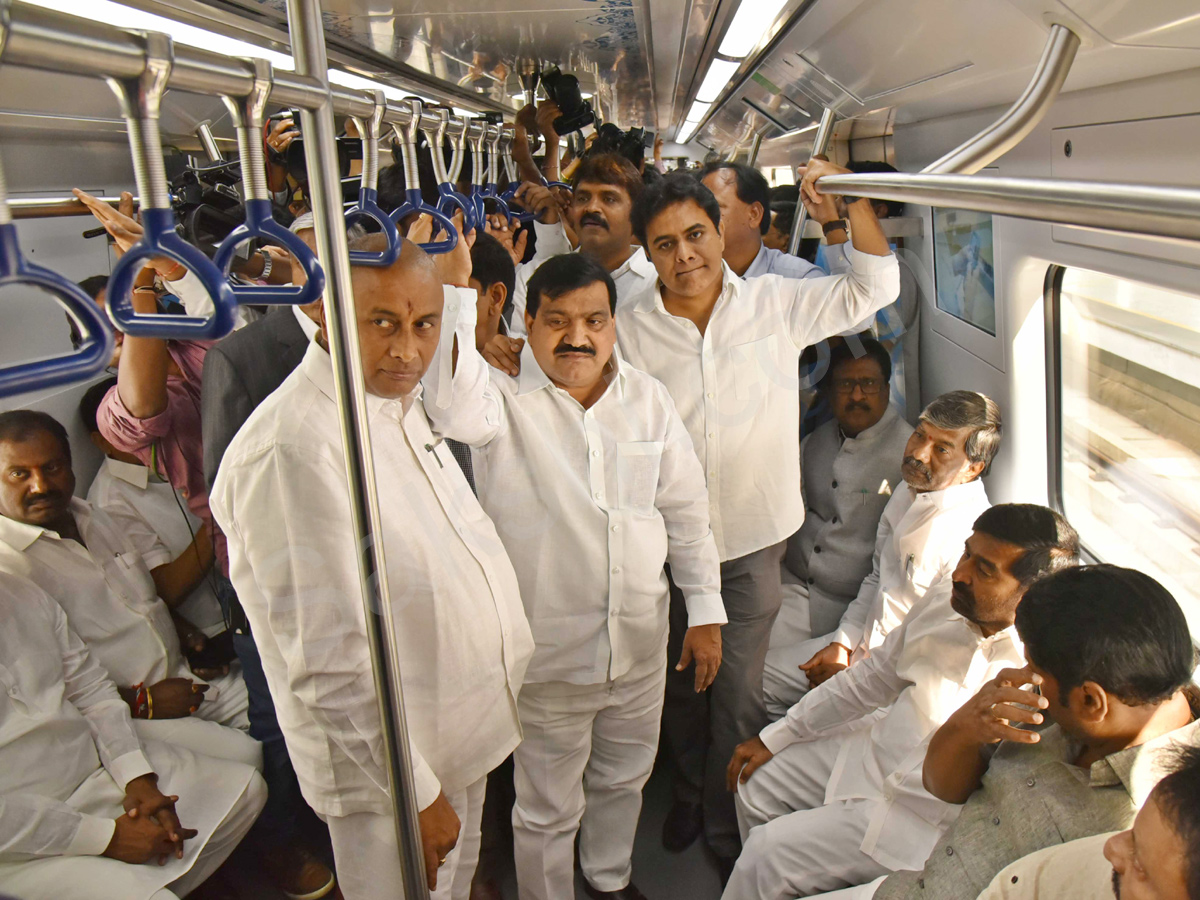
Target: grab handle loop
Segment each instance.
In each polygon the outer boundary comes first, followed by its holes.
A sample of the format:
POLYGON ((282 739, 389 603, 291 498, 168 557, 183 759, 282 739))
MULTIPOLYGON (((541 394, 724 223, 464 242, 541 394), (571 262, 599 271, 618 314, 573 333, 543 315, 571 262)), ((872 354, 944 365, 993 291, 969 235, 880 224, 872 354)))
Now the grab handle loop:
MULTIPOLYGON (((397 222, 404 217, 415 213, 430 215, 436 224, 446 231, 448 236, 445 240, 428 242, 420 245, 427 253, 434 254, 446 253, 454 249, 458 240, 458 233, 451 219, 436 207, 425 202, 420 187, 417 136, 421 129, 422 115, 422 100, 410 97, 407 101, 410 112, 409 123, 402 129, 399 125, 393 124, 394 133, 400 142, 404 169, 406 189, 406 202, 391 213, 392 222, 397 222)), ((434 153, 436 173, 436 158, 440 148, 434 153)))
POLYGON ((274 220, 266 178, 263 148, 264 113, 273 82, 272 63, 263 59, 249 59, 255 70, 254 86, 245 98, 222 97, 236 130, 242 174, 245 221, 231 232, 219 246, 212 261, 220 271, 228 273, 238 246, 249 240, 257 239, 285 248, 307 276, 305 285, 234 285, 232 291, 239 302, 249 304, 309 304, 321 298, 325 287, 325 275, 314 253, 302 239, 274 220))
POLYGON ((233 330, 238 301, 222 272, 197 248, 189 244, 177 233, 165 171, 159 127, 162 97, 172 68, 173 46, 169 36, 157 33, 145 33, 146 61, 142 75, 129 79, 107 78, 120 103, 127 126, 136 183, 141 200, 143 236, 115 263, 106 294, 109 314, 118 328, 132 336, 160 338, 217 339, 233 330), (212 300, 213 312, 208 318, 198 316, 135 313, 131 298, 133 283, 146 261, 161 257, 177 262, 193 274, 212 300))
POLYGON ((363 150, 363 164, 358 203, 345 213, 347 224, 355 219, 365 217, 376 220, 387 239, 388 245, 384 251, 350 251, 349 256, 353 264, 380 267, 387 267, 394 263, 400 253, 401 239, 392 218, 378 206, 379 142, 386 105, 386 97, 380 89, 374 92, 374 109, 370 119, 354 119, 362 138, 363 150))
POLYGON ((455 140, 450 170, 446 166, 443 155, 443 147, 450 115, 448 109, 436 108, 423 109, 420 126, 429 142, 434 172, 438 182, 439 200, 437 204, 438 210, 450 217, 456 209, 462 211, 464 218, 464 231, 475 229, 478 224, 475 220, 473 203, 456 190, 455 183, 462 165, 462 135, 455 140))

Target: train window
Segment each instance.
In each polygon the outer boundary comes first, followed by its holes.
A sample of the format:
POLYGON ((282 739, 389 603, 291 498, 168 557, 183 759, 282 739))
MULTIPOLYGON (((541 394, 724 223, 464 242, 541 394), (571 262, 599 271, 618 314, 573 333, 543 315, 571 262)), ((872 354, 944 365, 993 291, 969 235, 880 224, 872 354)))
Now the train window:
POLYGON ((1200 298, 1087 270, 1053 266, 1047 277, 1047 308, 1057 396, 1051 399, 1052 425, 1052 493, 1091 554, 1104 561, 1140 569, 1160 580, 1183 605, 1195 634, 1200 635, 1200 298))
POLYGON ((949 209, 933 209, 936 303, 939 309, 992 335, 996 335, 994 256, 991 214, 949 209))

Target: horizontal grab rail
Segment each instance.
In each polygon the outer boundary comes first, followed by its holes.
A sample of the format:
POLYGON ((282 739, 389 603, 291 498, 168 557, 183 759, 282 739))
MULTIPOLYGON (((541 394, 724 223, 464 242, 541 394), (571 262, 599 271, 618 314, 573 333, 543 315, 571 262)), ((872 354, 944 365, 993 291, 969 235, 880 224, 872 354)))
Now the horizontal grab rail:
POLYGON ((821 190, 839 194, 974 211, 1108 231, 1200 241, 1200 189, 1148 185, 1054 179, 899 173, 828 175, 818 181, 821 190))

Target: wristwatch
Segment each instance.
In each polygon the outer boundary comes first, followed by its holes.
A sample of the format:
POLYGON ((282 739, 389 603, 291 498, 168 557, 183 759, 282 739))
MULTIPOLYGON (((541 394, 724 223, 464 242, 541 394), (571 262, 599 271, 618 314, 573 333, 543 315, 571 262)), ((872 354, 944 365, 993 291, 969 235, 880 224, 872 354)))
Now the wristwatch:
POLYGON ((263 260, 263 268, 257 277, 265 282, 268 279, 273 266, 273 258, 265 249, 261 248, 258 251, 263 260))
POLYGON ((846 219, 835 219, 822 225, 823 233, 827 236, 832 232, 836 230, 848 230, 846 219))

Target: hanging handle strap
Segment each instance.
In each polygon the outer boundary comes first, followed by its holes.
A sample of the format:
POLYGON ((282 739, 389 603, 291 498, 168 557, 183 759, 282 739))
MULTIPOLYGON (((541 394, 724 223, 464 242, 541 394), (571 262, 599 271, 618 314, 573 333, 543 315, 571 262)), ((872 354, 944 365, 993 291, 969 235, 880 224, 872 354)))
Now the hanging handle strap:
POLYGON ((378 206, 379 142, 386 105, 386 98, 381 90, 375 90, 374 95, 374 109, 370 119, 354 119, 362 138, 363 150, 363 164, 358 203, 346 212, 346 221, 348 225, 356 219, 365 217, 376 220, 388 241, 388 247, 381 252, 363 251, 350 251, 349 256, 353 264, 382 267, 390 266, 398 257, 401 246, 401 238, 391 217, 378 206))
POLYGON ((141 222, 144 231, 140 240, 120 257, 112 271, 107 293, 108 313, 119 329, 132 336, 162 338, 217 339, 234 329, 237 300, 223 273, 197 248, 189 244, 177 232, 165 171, 159 127, 161 104, 172 67, 173 47, 169 36, 157 33, 145 33, 146 64, 140 77, 128 79, 106 79, 119 100, 126 121, 136 182, 142 205, 141 222), (213 313, 208 317, 135 313, 131 298, 133 283, 147 260, 164 257, 184 266, 196 277, 213 301, 213 313))
POLYGON ((515 129, 511 126, 503 126, 500 131, 500 139, 499 150, 509 184, 507 188, 499 196, 509 209, 509 216, 523 223, 532 222, 535 218, 535 214, 531 211, 524 210, 519 207, 514 211, 513 206, 518 191, 521 185, 520 176, 513 158, 512 149, 515 138, 515 129))
POLYGON ((500 195, 498 191, 498 177, 500 158, 501 128, 497 125, 487 125, 485 132, 489 150, 485 188, 483 194, 486 200, 491 200, 498 206, 506 219, 511 218, 507 203, 500 195))
POLYGON ((240 244, 256 239, 284 248, 306 274, 307 280, 303 286, 234 285, 232 289, 240 304, 308 304, 321 298, 325 285, 325 275, 314 253, 300 238, 274 220, 266 178, 263 147, 264 112, 273 82, 272 63, 263 59, 249 59, 255 70, 254 86, 245 98, 222 97, 236 130, 241 165, 244 201, 245 221, 231 232, 217 249, 212 263, 220 270, 227 274, 240 244))
POLYGON ((20 252, 16 229, 7 200, 7 193, 2 169, 0 169, 0 288, 25 286, 37 288, 49 294, 62 305, 79 330, 82 339, 73 352, 27 362, 0 366, 0 398, 53 387, 94 377, 106 368, 112 356, 114 345, 113 331, 97 304, 79 286, 50 270, 27 261, 20 252))
POLYGON ((455 142, 450 168, 446 166, 443 155, 443 148, 449 120, 449 111, 443 108, 423 109, 420 126, 429 143, 434 172, 438 181, 439 201, 437 205, 439 211, 450 217, 455 210, 461 210, 464 217, 464 231, 475 229, 479 224, 475 220, 473 203, 456 190, 455 183, 462 165, 462 136, 458 137, 455 142))
MULTIPOLYGON (((449 235, 445 240, 428 242, 419 245, 428 253, 435 254, 450 252, 457 245, 458 232, 450 218, 436 207, 425 202, 420 188, 417 137, 421 129, 423 104, 419 98, 410 98, 406 101, 409 107, 410 117, 408 124, 402 128, 393 123, 393 131, 400 142, 404 169, 406 189, 406 202, 391 213, 392 222, 397 222, 404 217, 415 213, 428 215, 449 235)), ((434 154, 436 171, 436 156, 440 149, 434 154)))

